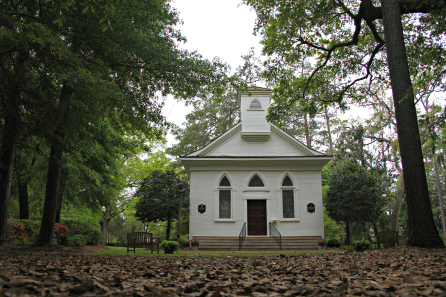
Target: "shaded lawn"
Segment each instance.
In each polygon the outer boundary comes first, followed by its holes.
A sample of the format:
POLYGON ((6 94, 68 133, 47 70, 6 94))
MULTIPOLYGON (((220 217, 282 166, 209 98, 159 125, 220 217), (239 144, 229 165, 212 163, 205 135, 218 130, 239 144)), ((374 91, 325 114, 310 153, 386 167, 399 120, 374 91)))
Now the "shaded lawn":
POLYGON ((204 251, 180 250, 173 253, 175 254, 165 254, 161 248, 159 255, 156 250, 152 254, 149 250, 142 248, 137 248, 135 253, 131 251, 127 253, 127 247, 108 247, 108 248, 95 251, 100 255, 117 256, 158 257, 187 257, 191 258, 212 257, 226 257, 230 256, 239 257, 279 257, 280 255, 285 256, 293 256, 311 254, 335 253, 344 252, 343 250, 310 251, 204 251))
POLYGON ((313 253, 278 256, 277 255, 244 257, 230 256, 212 257, 175 257, 117 256, 100 255, 93 251, 55 246, 39 248, 4 246, 0 248, 0 296, 191 296, 209 297, 230 296, 337 296, 341 295, 362 296, 446 296, 446 249, 421 249, 404 247, 363 252, 323 253, 313 253))

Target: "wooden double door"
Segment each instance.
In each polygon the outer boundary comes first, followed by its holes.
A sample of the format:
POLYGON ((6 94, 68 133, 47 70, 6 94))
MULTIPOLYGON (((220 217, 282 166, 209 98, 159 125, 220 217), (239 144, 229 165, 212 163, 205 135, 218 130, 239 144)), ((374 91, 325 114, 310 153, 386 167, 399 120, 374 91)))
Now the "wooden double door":
POLYGON ((247 208, 248 216, 247 214, 248 235, 267 235, 267 225, 266 204, 266 200, 247 200, 247 208))

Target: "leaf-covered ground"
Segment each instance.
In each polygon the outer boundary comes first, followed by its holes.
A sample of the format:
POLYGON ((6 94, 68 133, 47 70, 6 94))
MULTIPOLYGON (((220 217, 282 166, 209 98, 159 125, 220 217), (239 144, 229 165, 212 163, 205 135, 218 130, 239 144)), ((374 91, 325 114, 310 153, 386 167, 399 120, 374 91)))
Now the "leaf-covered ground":
POLYGON ((125 296, 295 296, 299 295, 326 296, 336 295, 369 296, 446 296, 446 250, 429 250, 403 247, 393 249, 369 251, 360 253, 352 252, 280 257, 269 257, 179 258, 145 257, 118 257, 98 256, 92 251, 64 247, 22 248, 6 246, 0 248, 0 296, 125 296))

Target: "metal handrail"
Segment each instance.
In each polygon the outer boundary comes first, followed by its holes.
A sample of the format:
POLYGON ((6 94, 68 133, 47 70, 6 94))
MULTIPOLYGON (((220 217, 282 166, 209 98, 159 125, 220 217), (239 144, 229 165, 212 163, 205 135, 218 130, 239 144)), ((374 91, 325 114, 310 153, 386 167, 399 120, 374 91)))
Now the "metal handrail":
POLYGON ((244 222, 243 226, 239 235, 239 249, 241 252, 241 246, 242 248, 243 241, 246 236, 246 222, 244 222))
POLYGON ((282 250, 281 238, 281 234, 280 233, 277 229, 272 222, 269 222, 270 236, 274 238, 274 239, 278 244, 281 250, 282 250))

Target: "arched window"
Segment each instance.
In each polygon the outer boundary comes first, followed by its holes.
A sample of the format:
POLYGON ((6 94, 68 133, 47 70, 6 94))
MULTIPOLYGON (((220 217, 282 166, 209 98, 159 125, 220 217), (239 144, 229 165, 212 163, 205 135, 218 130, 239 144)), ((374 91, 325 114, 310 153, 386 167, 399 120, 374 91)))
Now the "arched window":
POLYGON ((220 180, 219 189, 219 209, 218 213, 219 215, 219 219, 230 219, 231 217, 231 208, 232 210, 231 203, 231 190, 232 192, 231 184, 227 176, 222 176, 224 177, 220 180))
POLYGON ((257 174, 253 176, 250 181, 248 186, 251 187, 264 187, 264 184, 260 177, 257 174))
POLYGON ((295 218, 295 207, 294 190, 294 186, 292 181, 288 175, 283 179, 281 190, 282 194, 282 198, 283 218, 286 219, 290 219, 295 218))
POLYGON ((255 110, 262 110, 262 106, 259 100, 255 98, 255 99, 252 100, 249 107, 250 110, 254 109, 255 110))

